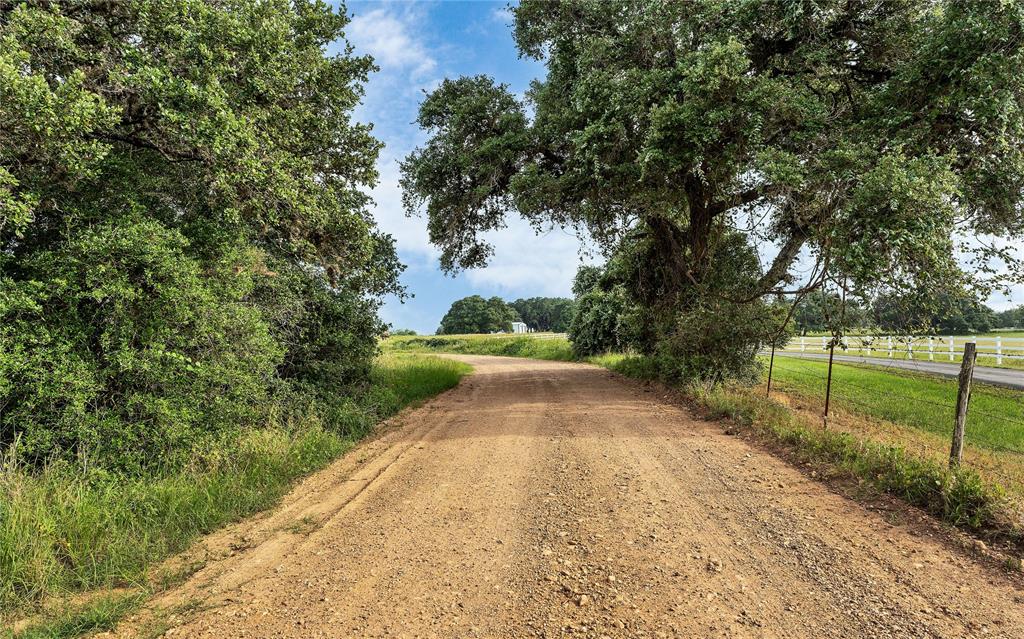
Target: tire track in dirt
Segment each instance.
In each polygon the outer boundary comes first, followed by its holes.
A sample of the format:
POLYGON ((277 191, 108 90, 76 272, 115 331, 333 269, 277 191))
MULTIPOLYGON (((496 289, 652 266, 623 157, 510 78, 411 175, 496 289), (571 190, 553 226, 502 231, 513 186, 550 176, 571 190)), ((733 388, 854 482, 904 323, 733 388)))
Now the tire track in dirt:
POLYGON ((199 601, 197 613, 172 619, 174 637, 1024 637, 1024 594, 1011 579, 908 527, 898 526, 823 487, 782 461, 597 367, 507 358, 463 356, 476 370, 458 388, 399 418, 399 423, 305 482, 273 513, 209 537, 205 545, 215 557, 182 585, 164 594, 140 617, 121 626, 117 636, 141 635, 153 610, 199 601), (288 524, 311 517, 310 530, 291 531, 288 524))

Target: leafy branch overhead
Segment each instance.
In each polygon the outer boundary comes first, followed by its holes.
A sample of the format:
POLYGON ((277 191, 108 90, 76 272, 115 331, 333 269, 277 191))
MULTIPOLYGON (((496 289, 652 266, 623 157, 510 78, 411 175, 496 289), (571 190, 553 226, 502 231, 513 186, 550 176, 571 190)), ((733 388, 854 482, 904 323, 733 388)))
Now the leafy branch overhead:
POLYGON ((704 286, 716 266, 716 248, 736 231, 768 258, 748 283, 730 297, 752 300, 764 294, 819 286, 827 273, 843 273, 853 288, 908 288, 967 282, 958 258, 993 276, 973 283, 998 284, 1022 277, 1012 253, 973 238, 993 236, 1019 240, 1024 229, 1020 203, 1024 180, 1024 45, 1024 8, 1020 3, 883 1, 803 3, 568 1, 525 0, 514 10, 514 34, 521 54, 543 61, 548 71, 520 100, 505 86, 483 75, 446 80, 422 103, 418 123, 431 137, 401 164, 408 211, 426 210, 431 240, 442 249, 442 264, 448 271, 484 265, 491 251, 483 234, 501 227, 512 209, 538 226, 555 225, 585 228, 611 254, 624 237, 646 237, 668 296, 704 286), (813 277, 801 280, 795 268, 801 255, 819 261, 813 277))

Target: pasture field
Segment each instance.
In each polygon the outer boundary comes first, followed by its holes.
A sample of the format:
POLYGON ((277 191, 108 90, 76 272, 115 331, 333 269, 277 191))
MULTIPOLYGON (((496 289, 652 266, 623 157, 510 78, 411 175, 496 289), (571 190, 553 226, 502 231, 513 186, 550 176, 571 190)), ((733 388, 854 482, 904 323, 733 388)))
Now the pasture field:
MULTIPOLYGON (((851 433, 855 436, 896 446, 915 456, 943 465, 948 459, 957 389, 957 381, 904 371, 895 372, 857 364, 834 364, 829 428, 851 433)), ((1024 392, 975 383, 969 405, 964 452, 965 466, 977 471, 982 478, 1004 487, 1014 500, 1024 502, 1024 392)), ((822 413, 824 406, 826 362, 777 358, 773 374, 772 399, 792 410, 808 429, 823 430, 822 413)), ((764 401, 764 384, 754 389, 735 389, 728 392, 764 401)))
POLYGON ((552 334, 534 334, 517 335, 448 335, 426 336, 394 336, 383 341, 381 349, 385 352, 442 352, 521 357, 560 361, 575 361, 569 341, 563 336, 552 334))
MULTIPOLYGON (((848 411, 909 426, 927 432, 946 437, 951 431, 957 392, 957 381, 907 371, 893 372, 867 366, 836 363, 833 368, 832 403, 848 411)), ((975 383, 971 396, 968 427, 970 444, 995 450, 1024 453, 1024 393, 975 383)), ((775 358, 772 389, 809 398, 824 398, 828 362, 790 358, 775 358)))

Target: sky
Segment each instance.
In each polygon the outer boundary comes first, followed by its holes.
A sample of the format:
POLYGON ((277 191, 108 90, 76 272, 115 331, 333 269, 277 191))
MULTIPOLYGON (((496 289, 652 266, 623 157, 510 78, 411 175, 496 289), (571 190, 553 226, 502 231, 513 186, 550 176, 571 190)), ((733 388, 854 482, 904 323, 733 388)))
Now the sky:
MULTIPOLYGON (((506 229, 487 235, 496 251, 487 268, 465 271, 451 278, 440 271, 438 249, 428 242, 425 217, 407 217, 401 203, 398 162, 426 139, 414 121, 425 91, 433 89, 445 78, 481 74, 490 75, 521 96, 533 78, 544 76, 543 64, 519 57, 512 38, 506 0, 490 1, 421 0, 416 2, 354 0, 345 3, 352 20, 345 33, 358 54, 371 54, 381 70, 370 77, 364 101, 355 116, 361 121, 374 123, 374 133, 385 145, 377 164, 381 180, 372 193, 374 199, 373 214, 380 228, 395 238, 400 259, 407 267, 401 279, 411 296, 403 302, 389 296, 380 312, 383 319, 395 328, 410 328, 422 334, 433 333, 453 301, 469 295, 499 296, 509 301, 522 297, 547 296, 570 296, 571 281, 581 261, 593 261, 580 239, 558 228, 538 236, 529 225, 513 216, 506 229)), ((1008 296, 996 294, 987 302, 998 311, 1024 302, 1024 288, 1018 287, 1008 296)))
POLYGON ((544 66, 532 60, 519 58, 511 34, 507 3, 482 1, 388 2, 355 1, 346 3, 352 21, 345 34, 358 53, 370 53, 381 70, 370 77, 363 106, 355 113, 358 120, 374 123, 374 133, 385 145, 378 162, 380 181, 372 193, 375 203, 372 213, 381 229, 395 238, 400 259, 407 267, 400 280, 413 296, 403 302, 389 296, 380 315, 395 328, 410 328, 420 333, 433 333, 453 301, 476 293, 485 297, 496 295, 510 301, 522 297, 547 296, 570 296, 571 281, 581 260, 579 239, 558 228, 540 235, 520 219, 510 219, 507 229, 488 235, 496 251, 488 267, 464 272, 450 278, 439 270, 439 250, 428 242, 425 217, 407 217, 401 203, 398 162, 427 138, 414 122, 425 91, 433 89, 445 78, 481 74, 491 75, 520 95, 527 89, 531 80, 544 74, 544 66))

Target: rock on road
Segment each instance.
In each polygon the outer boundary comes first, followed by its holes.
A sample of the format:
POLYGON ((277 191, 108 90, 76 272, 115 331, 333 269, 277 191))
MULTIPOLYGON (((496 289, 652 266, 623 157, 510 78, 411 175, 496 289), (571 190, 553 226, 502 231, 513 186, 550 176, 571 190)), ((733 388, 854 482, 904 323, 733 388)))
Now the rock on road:
MULTIPOLYGON (((1024 637, 1024 593, 1004 574, 978 564, 960 552, 829 491, 784 462, 665 401, 659 395, 593 366, 509 358, 462 356, 476 370, 455 389, 398 418, 392 426, 298 486, 275 511, 214 534, 204 544, 216 556, 183 584, 161 595, 150 607, 179 612, 161 618, 175 637, 1024 637)), ((146 626, 144 613, 113 634, 132 637, 146 626)))

